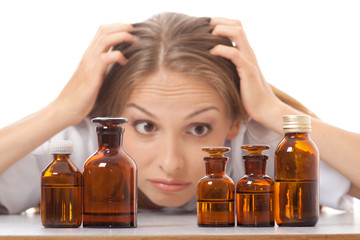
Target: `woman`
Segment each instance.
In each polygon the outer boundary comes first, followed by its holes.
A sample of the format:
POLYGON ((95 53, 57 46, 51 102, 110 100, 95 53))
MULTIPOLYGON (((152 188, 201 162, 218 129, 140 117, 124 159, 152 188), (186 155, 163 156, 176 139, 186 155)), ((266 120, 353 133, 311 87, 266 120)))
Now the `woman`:
MULTIPOLYGON (((97 143, 94 126, 90 124, 89 118, 97 116, 121 116, 129 119, 125 134, 124 150, 137 161, 139 172, 140 207, 179 210, 195 210, 196 183, 204 174, 202 147, 229 144, 233 149, 227 172, 236 181, 243 175, 240 148, 241 144, 264 143, 271 145, 271 151, 267 153, 272 161, 275 147, 282 137, 282 115, 311 113, 297 102, 269 85, 265 80, 239 21, 221 18, 196 18, 174 13, 164 13, 138 24, 114 24, 100 27, 73 76, 58 97, 44 109, 12 125, 1 130, 0 149, 2 159, 0 163, 0 204, 4 213, 15 213, 37 204, 40 196, 39 178, 41 170, 49 163, 48 148, 49 139, 71 139, 74 143, 73 161, 80 169, 86 160, 96 149, 97 143)), ((322 157, 320 187, 320 204, 348 210, 347 195, 359 196, 360 181, 355 170, 360 168, 357 153, 360 136, 332 127, 314 118, 312 136, 319 148, 322 157), (334 185, 338 191, 333 192, 334 185)), ((273 178, 273 163, 269 161, 267 172, 273 178)))

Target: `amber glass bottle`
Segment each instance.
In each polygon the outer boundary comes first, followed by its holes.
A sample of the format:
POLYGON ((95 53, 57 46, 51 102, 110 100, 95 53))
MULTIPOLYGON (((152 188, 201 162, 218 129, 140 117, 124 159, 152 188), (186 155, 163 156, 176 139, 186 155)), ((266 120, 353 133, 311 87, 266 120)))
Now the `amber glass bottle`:
POLYGON ((100 125, 96 127, 99 147, 97 152, 88 159, 84 166, 84 170, 83 174, 84 178, 83 223, 83 227, 136 227, 137 223, 137 167, 132 158, 123 151, 122 146, 122 140, 124 129, 120 124, 127 123, 127 119, 123 118, 95 118, 91 121, 100 125))
POLYGON ((265 173, 268 156, 262 154, 262 151, 270 148, 266 145, 245 145, 241 148, 249 153, 243 156, 245 167, 245 176, 241 178, 237 185, 236 190, 237 226, 255 227, 270 227, 274 226, 273 201, 273 180, 265 173))
POLYGON ((82 220, 82 174, 70 160, 70 155, 73 149, 72 141, 60 140, 50 142, 50 151, 53 156, 53 161, 46 167, 42 173, 41 182, 41 219, 44 227, 80 227, 82 220))
POLYGON ((275 173, 274 196, 274 210, 276 223, 280 226, 313 226, 317 224, 319 213, 319 200, 318 187, 319 165, 319 154, 317 148, 311 139, 309 133, 311 129, 311 119, 309 116, 287 115, 283 117, 283 126, 285 137, 278 146, 275 153, 275 173))
POLYGON ((235 187, 231 178, 226 175, 225 170, 225 166, 228 158, 223 156, 223 153, 228 152, 231 148, 223 147, 206 147, 201 150, 208 152, 210 156, 204 158, 206 169, 206 176, 199 180, 197 191, 197 208, 198 226, 209 227, 219 227, 234 226, 235 220, 235 211, 234 207, 235 193, 235 187))

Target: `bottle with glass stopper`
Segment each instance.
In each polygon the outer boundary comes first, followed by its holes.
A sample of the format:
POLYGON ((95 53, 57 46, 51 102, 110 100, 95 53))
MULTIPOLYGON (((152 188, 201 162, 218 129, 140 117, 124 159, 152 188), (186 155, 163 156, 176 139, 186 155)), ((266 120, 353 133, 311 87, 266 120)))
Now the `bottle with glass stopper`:
POLYGON ((270 227, 274 226, 273 201, 273 182, 271 178, 265 174, 267 157, 269 156, 263 154, 262 151, 269 149, 269 145, 245 145, 241 148, 247 151, 247 154, 243 156, 245 168, 245 176, 241 178, 237 185, 236 190, 237 226, 255 227, 270 227))
POLYGON ((83 175, 84 179, 83 227, 105 227, 109 228, 132 227, 137 227, 137 167, 134 161, 122 148, 122 144, 124 128, 121 124, 127 123, 127 119, 123 118, 109 118, 101 117, 92 119, 92 122, 99 124, 96 128, 98 139, 98 150, 85 162, 83 175))
POLYGON ((209 156, 203 158, 204 159, 206 170, 206 175, 199 181, 197 191, 197 212, 198 226, 205 227, 230 227, 235 225, 235 211, 234 207, 235 203, 235 187, 233 181, 225 172, 225 166, 228 158, 223 156, 223 154, 231 149, 227 147, 204 147, 202 150, 209 153, 209 156))

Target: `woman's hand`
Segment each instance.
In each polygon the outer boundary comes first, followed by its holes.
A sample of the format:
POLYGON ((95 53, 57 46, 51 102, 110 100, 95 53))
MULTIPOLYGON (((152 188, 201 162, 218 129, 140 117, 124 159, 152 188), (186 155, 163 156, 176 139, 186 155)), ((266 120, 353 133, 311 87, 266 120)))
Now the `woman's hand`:
POLYGON ((57 98, 51 104, 21 120, 7 127, 0 129, 0 152, 2 159, 0 162, 0 174, 21 158, 28 154, 44 142, 60 131, 69 126, 78 123, 84 119, 91 110, 95 102, 97 95, 102 84, 105 72, 109 64, 117 62, 123 65, 127 61, 121 52, 117 51, 109 51, 111 46, 124 42, 134 43, 135 38, 128 32, 132 30, 132 26, 124 24, 113 24, 100 27, 96 35, 84 55, 75 73, 57 98), (19 149, 12 146, 21 146, 19 149))
POLYGON ((56 100, 52 103, 52 107, 58 110, 62 115, 62 120, 66 121, 67 125, 73 125, 83 120, 88 114, 94 106, 98 92, 103 82, 104 76, 108 65, 116 62, 122 65, 126 64, 127 61, 123 54, 119 51, 108 51, 111 47, 122 42, 134 43, 135 37, 128 32, 133 29, 132 25, 116 23, 116 24, 105 25, 100 27, 89 47, 84 54, 82 59, 77 69, 70 80, 60 94, 56 100))
POLYGON ((225 37, 229 37, 236 45, 236 47, 232 47, 223 45, 216 45, 211 51, 212 54, 230 59, 236 66, 240 79, 240 89, 244 107, 251 118, 276 131, 281 131, 281 118, 279 108, 282 109, 286 106, 275 96, 270 86, 265 80, 261 72, 255 55, 248 41, 241 23, 241 21, 222 18, 213 18, 210 23, 214 28, 212 34, 225 37), (274 122, 274 115, 279 121, 274 122))

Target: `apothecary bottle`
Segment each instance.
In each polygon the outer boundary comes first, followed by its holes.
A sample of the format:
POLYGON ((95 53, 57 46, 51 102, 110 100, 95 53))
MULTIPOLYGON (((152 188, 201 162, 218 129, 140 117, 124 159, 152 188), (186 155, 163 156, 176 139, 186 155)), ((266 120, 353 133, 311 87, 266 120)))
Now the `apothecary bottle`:
POLYGON ((276 223, 280 226, 313 226, 317 223, 319 215, 319 187, 318 183, 319 173, 319 154, 316 146, 310 137, 311 125, 311 120, 310 116, 304 115, 287 115, 283 117, 283 130, 285 134, 284 138, 278 146, 275 152, 275 165, 274 206, 276 223))
POLYGON ((95 118, 91 121, 98 124, 96 129, 98 137, 98 151, 85 162, 83 174, 84 178, 83 227, 107 227, 111 228, 128 227, 137 227, 137 166, 133 159, 123 151, 122 144, 124 128, 121 124, 127 123, 127 119, 123 118, 95 118))
POLYGON ((71 141, 63 140, 55 140, 50 143, 50 152, 52 155, 52 162, 43 170, 41 178, 41 219, 43 227, 52 227, 56 228, 71 227, 80 227, 82 220, 82 174, 70 160, 70 156, 73 150, 73 145, 71 141))
POLYGON ((235 187, 232 180, 225 172, 225 168, 228 158, 223 156, 224 152, 229 152, 230 148, 224 147, 205 147, 201 150, 208 152, 210 156, 204 157, 204 159, 206 170, 206 175, 199 181, 197 191, 197 212, 198 226, 207 227, 221 227, 234 226, 235 222, 235 211, 234 207, 235 203, 235 187))
POLYGON ((245 145, 241 147, 248 152, 243 157, 245 168, 245 176, 242 177, 237 184, 236 189, 237 226, 254 227, 270 227, 274 226, 273 201, 273 181, 270 177, 266 175, 266 162, 269 157, 261 152, 270 148, 268 145, 245 145))

